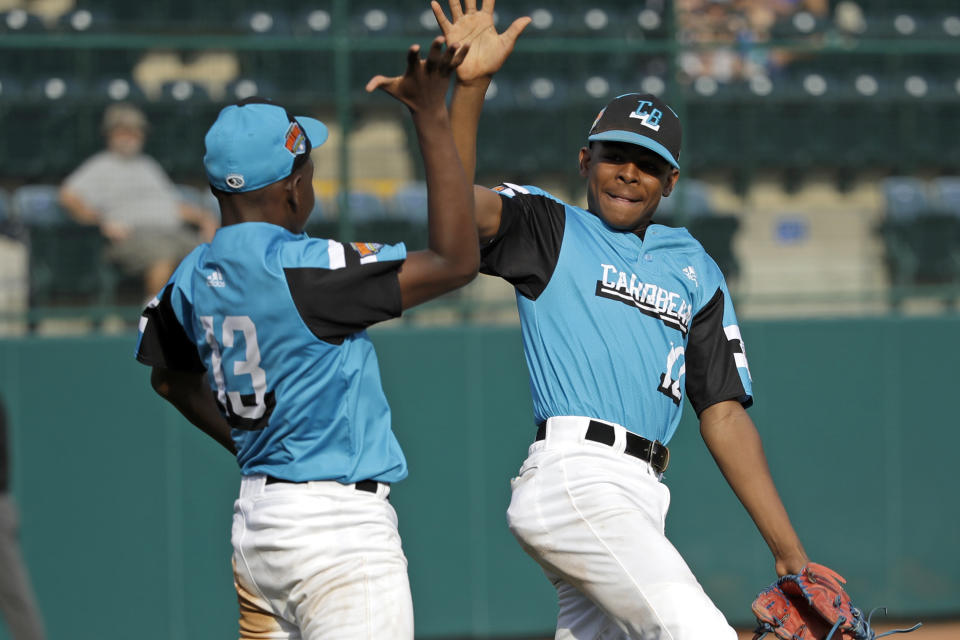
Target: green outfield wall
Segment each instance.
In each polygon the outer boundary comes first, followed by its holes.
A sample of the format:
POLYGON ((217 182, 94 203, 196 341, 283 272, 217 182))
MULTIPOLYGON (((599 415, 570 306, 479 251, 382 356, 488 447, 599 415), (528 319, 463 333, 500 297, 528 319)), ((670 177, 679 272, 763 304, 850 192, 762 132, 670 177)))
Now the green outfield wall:
MULTIPOLYGON (((22 510, 22 543, 51 638, 164 640, 236 638, 236 611, 230 568, 229 528, 238 475, 234 461, 151 392, 147 369, 132 360, 134 335, 64 339, 34 338, 0 341, 0 389, 11 412, 14 492, 22 510)), ((960 315, 934 318, 885 318, 743 323, 757 401, 751 412, 761 431, 777 483, 810 556, 845 573, 852 593, 863 607, 887 606, 892 616, 919 619, 960 614, 960 470, 960 423, 954 410, 960 391, 960 315)), ((393 493, 410 568, 419 638, 537 637, 552 633, 555 604, 552 588, 514 542, 505 525, 509 478, 521 462, 534 431, 518 328, 465 327, 453 329, 384 328, 373 332, 398 436, 409 458, 411 474, 393 493)), ((749 604, 756 591, 774 578, 771 556, 707 453, 689 413, 672 444, 672 464, 666 479, 673 493, 667 531, 717 603, 734 623, 750 623, 749 604)))

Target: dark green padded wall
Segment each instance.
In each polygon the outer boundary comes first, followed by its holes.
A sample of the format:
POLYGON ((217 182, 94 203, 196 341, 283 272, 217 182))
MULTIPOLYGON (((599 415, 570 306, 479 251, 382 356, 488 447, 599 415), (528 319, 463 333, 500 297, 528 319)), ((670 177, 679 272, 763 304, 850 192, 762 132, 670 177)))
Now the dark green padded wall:
MULTIPOLYGON (((22 542, 51 638, 139 637, 143 640, 234 638, 236 613, 229 564, 229 527, 238 474, 233 459, 197 432, 149 390, 148 370, 132 360, 133 335, 115 337, 0 340, 0 387, 12 420, 14 490, 22 511, 22 542)), ((762 433, 778 487, 811 556, 845 573, 852 593, 863 607, 886 606, 895 617, 960 615, 960 515, 955 496, 960 477, 955 460, 960 444, 960 424, 954 412, 960 356, 960 317, 890 318, 743 323, 757 402, 751 413, 762 433)), ((408 558, 420 638, 551 636, 555 602, 552 589, 510 536, 504 520, 510 475, 518 468, 534 430, 518 329, 466 327, 454 329, 383 329, 373 332, 399 438, 409 458, 411 474, 393 493, 408 558)), ((667 532, 732 622, 750 624, 749 603, 756 591, 774 578, 771 556, 707 453, 689 411, 672 445, 672 464, 667 478, 673 497, 667 532)))

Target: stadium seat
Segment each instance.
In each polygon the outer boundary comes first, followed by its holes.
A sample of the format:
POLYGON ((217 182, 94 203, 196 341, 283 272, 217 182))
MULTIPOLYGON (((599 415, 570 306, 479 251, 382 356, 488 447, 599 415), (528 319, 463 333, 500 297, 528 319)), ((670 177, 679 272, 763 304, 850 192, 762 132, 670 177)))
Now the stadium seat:
POLYGON ((106 243, 97 226, 76 224, 60 206, 58 200, 59 187, 52 184, 22 185, 13 192, 13 210, 25 229, 29 248, 30 282, 30 302, 32 306, 44 306, 63 303, 104 304, 112 301, 117 275, 102 258, 106 243))
POLYGON ((165 101, 181 103, 198 102, 210 102, 210 96, 206 87, 199 83, 184 79, 164 81, 161 86, 161 100, 165 101))
POLYGON ((721 215, 703 215, 692 218, 685 226, 693 237, 699 241, 710 256, 714 259, 727 281, 734 281, 740 276, 740 263, 735 251, 733 241, 740 227, 740 221, 736 216, 728 214, 721 215))
POLYGON ((88 33, 105 32, 112 29, 116 26, 114 17, 107 7, 79 7, 64 13, 57 18, 56 23, 57 30, 67 33, 88 33))
POLYGON ((426 183, 421 181, 407 184, 399 188, 393 197, 391 207, 395 217, 412 222, 426 223, 428 207, 426 183))
POLYGON ((21 8, 13 8, 5 11, 0 11, 0 33, 34 33, 46 31, 46 27, 41 18, 37 15, 21 8))
POLYGON ((290 35, 293 31, 290 18, 283 11, 273 7, 262 7, 242 12, 236 19, 236 27, 238 31, 251 35, 267 35, 271 36, 280 35, 290 35))
POLYGON ((265 97, 285 105, 287 97, 282 90, 277 87, 277 85, 269 80, 247 76, 242 76, 226 85, 226 91, 225 102, 232 102, 239 101, 254 96, 265 97))
POLYGON ((346 202, 347 212, 341 212, 341 215, 348 215, 351 221, 356 222, 385 219, 388 214, 388 209, 383 199, 375 193, 368 191, 358 190, 354 190, 347 194, 346 202))
POLYGON ((4 70, 0 76, 0 100, 5 102, 19 99, 23 93, 23 83, 18 77, 4 70))
POLYGON ((623 35, 626 23, 621 14, 622 5, 620 3, 592 1, 585 3, 573 2, 568 4, 566 9, 570 14, 563 20, 566 34, 581 37, 593 36, 598 37, 609 37, 617 35, 623 35))
POLYGON ((954 216, 960 219, 960 176, 944 176, 933 179, 931 186, 932 192, 933 206, 938 212, 954 216))
POLYGON ((180 198, 185 202, 208 211, 219 219, 219 203, 208 187, 199 188, 188 184, 179 183, 175 185, 180 198))
POLYGON ((899 286, 933 284, 960 284, 960 219, 953 215, 927 214, 917 218, 908 225, 901 225, 895 230, 886 229, 889 235, 885 237, 886 259, 892 283, 899 286))
POLYGON ((20 186, 13 191, 12 198, 12 211, 15 216, 26 225, 31 227, 40 226, 52 226, 68 222, 70 218, 59 203, 59 186, 51 184, 34 184, 20 186))
POLYGON ((140 103, 146 101, 146 96, 130 75, 112 75, 102 77, 94 81, 91 91, 90 96, 95 102, 102 103, 120 101, 126 101, 140 103))
POLYGON ((10 194, 4 189, 0 188, 0 235, 15 239, 21 240, 25 239, 25 230, 22 224, 14 214, 10 194))
POLYGON ((957 185, 950 179, 944 179, 931 185, 933 194, 928 193, 927 184, 921 179, 908 176, 895 176, 884 179, 882 186, 884 196, 886 217, 878 229, 884 243, 886 264, 892 284, 898 287, 928 284, 960 284, 960 215, 950 209, 946 202, 955 202, 957 185))
MULTIPOLYGON (((431 38, 441 33, 435 17, 429 3, 423 3, 423 4, 404 12, 404 20, 402 28, 404 33, 412 36, 425 37, 431 38)), ((441 3, 445 12, 449 19, 449 10, 446 3, 441 3)))
POLYGON ((908 176, 892 176, 882 179, 881 184, 885 206, 886 220, 895 223, 910 222, 932 210, 926 184, 922 179, 908 176))
POLYGON ((27 88, 26 97, 38 103, 44 103, 43 109, 52 103, 77 101, 86 96, 87 88, 85 80, 80 75, 70 74, 57 74, 55 75, 44 75, 33 80, 27 88))
POLYGON ((404 31, 404 14, 396 8, 395 3, 384 0, 357 0, 350 3, 349 29, 351 34, 357 36, 376 36, 395 35, 404 31))
POLYGON ((292 24, 293 34, 299 36, 320 37, 332 34, 334 29, 332 6, 328 7, 319 7, 313 4, 298 11, 294 17, 292 24))

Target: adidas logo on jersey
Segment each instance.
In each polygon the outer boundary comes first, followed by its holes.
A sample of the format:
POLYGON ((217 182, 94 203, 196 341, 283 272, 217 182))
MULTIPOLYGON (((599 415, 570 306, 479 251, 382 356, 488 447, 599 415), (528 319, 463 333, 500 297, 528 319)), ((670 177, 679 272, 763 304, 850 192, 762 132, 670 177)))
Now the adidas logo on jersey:
POLYGON ((686 276, 686 277, 692 281, 698 286, 697 276, 693 266, 686 266, 682 271, 686 276))
POLYGON ((207 276, 207 282, 208 286, 212 287, 219 288, 225 287, 225 281, 222 275, 219 270, 215 270, 207 276))

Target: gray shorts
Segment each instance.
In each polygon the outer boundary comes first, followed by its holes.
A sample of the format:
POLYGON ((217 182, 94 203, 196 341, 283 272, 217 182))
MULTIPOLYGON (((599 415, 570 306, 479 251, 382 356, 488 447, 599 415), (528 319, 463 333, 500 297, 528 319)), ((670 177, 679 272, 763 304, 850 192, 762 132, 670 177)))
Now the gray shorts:
POLYGON ((165 260, 175 265, 202 242, 201 237, 195 232, 187 228, 176 228, 174 229, 136 229, 127 239, 113 244, 107 249, 106 257, 130 274, 139 274, 145 271, 152 265, 165 260))

